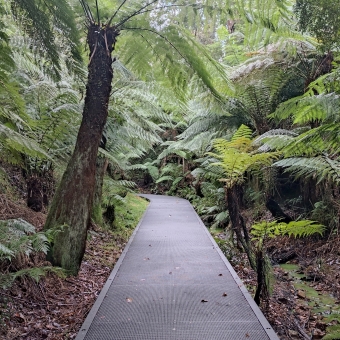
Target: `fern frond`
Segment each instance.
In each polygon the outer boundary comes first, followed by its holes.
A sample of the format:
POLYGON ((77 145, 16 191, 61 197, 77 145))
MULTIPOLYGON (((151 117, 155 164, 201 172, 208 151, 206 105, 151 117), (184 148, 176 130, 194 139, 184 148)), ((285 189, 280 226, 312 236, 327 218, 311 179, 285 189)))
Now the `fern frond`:
POLYGON ((282 129, 274 129, 269 131, 268 131, 255 139, 252 143, 252 145, 257 146, 259 152, 266 152, 270 151, 275 150, 279 151, 286 147, 294 138, 299 135, 295 132, 290 130, 282 129))
POLYGON ((249 127, 243 124, 242 124, 233 135, 233 136, 231 140, 232 141, 239 139, 241 140, 251 139, 252 137, 253 132, 252 131, 249 127))
POLYGON ((242 18, 244 30, 243 31, 245 38, 244 44, 252 50, 255 50, 267 46, 272 43, 279 42, 284 42, 285 40, 302 41, 307 39, 301 34, 294 30, 295 24, 291 15, 291 3, 287 1, 264 0, 266 1, 253 0, 249 1, 241 0, 229 2, 233 12, 242 18))
POLYGON ((72 9, 67 1, 63 0, 49 0, 43 3, 34 0, 30 1, 21 0, 11 1, 11 10, 18 22, 35 42, 38 46, 41 54, 46 54, 46 56, 52 63, 51 69, 55 76, 59 77, 60 63, 58 47, 56 43, 57 39, 55 38, 58 34, 62 41, 64 38, 66 43, 63 47, 68 46, 70 56, 77 64, 82 61, 79 45, 80 40, 72 9))
POLYGON ((274 163, 273 166, 283 167, 287 170, 284 171, 291 173, 297 178, 312 178, 316 179, 318 183, 325 180, 339 184, 340 182, 340 162, 337 160, 333 160, 326 156, 320 156, 318 157, 313 157, 309 158, 305 157, 294 157, 281 160, 274 163))
POLYGON ((167 176, 163 176, 157 179, 156 182, 156 183, 160 183, 166 181, 173 181, 174 179, 172 176, 168 175, 167 176))
POLYGON ((265 222, 257 223, 253 225, 250 232, 254 241, 263 242, 267 238, 272 238, 283 235, 287 235, 297 237, 304 237, 319 233, 321 236, 325 229, 325 226, 317 223, 318 222, 307 220, 302 220, 300 221, 293 221, 288 223, 276 222, 278 221, 270 222, 265 222))
POLYGON ((294 98, 291 99, 281 104, 277 110, 268 117, 278 120, 277 121, 286 119, 292 116, 293 124, 304 124, 314 122, 323 122, 328 123, 334 121, 338 121, 338 113, 340 106, 340 96, 334 93, 330 93, 328 94, 310 95, 306 95, 294 98))
POLYGON ((14 251, 5 246, 4 244, 0 243, 0 259, 7 259, 9 260, 14 257, 15 254, 14 251))
POLYGON ((35 233, 35 227, 27 222, 21 219, 16 219, 14 220, 0 221, 0 258, 6 258, 10 260, 20 254, 30 255, 33 251, 36 252, 43 252, 46 254, 49 248, 49 241, 44 233, 35 233))
POLYGON ((137 188, 136 187, 136 183, 131 181, 123 180, 115 180, 111 178, 105 177, 103 186, 102 203, 105 207, 111 205, 118 200, 119 201, 123 200, 123 198, 126 194, 128 192, 133 192, 133 189, 137 188))
POLYGON ((211 162, 209 167, 216 166, 223 169, 224 177, 221 181, 225 182, 227 187, 231 187, 236 184, 241 184, 244 180, 244 175, 247 170, 256 170, 262 167, 270 166, 274 160, 278 158, 279 154, 275 152, 259 153, 255 150, 252 150, 252 141, 250 137, 251 130, 245 126, 241 126, 235 134, 240 137, 231 139, 231 141, 220 139, 215 140, 213 144, 217 153, 206 153, 219 161, 217 162, 211 162))
POLYGON ((41 267, 27 268, 12 273, 1 275, 0 280, 0 286, 2 289, 6 289, 10 287, 17 278, 25 276, 31 278, 37 282, 39 282, 41 278, 45 276, 49 273, 54 273, 56 274, 60 277, 64 278, 67 276, 67 272, 64 269, 56 267, 46 266, 45 267, 41 267))

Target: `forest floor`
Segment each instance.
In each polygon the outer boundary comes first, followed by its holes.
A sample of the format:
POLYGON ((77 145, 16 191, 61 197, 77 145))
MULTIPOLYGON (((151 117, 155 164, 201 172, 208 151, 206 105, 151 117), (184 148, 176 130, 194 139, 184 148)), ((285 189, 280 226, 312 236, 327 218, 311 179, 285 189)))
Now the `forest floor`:
MULTIPOLYGON (((333 340, 340 339, 340 235, 335 235, 326 241, 309 238, 299 240, 288 237, 280 237, 269 242, 268 247, 272 260, 278 262, 288 254, 291 260, 284 264, 272 266, 272 293, 269 299, 261 304, 261 309, 281 340, 292 339, 326 339, 333 340)), ((247 259, 244 253, 240 253, 234 250, 232 254, 227 254, 231 263, 251 294, 255 293, 257 279, 256 274, 250 267, 247 259)), ((213 235, 219 239, 225 239, 225 233, 213 235)))
MULTIPOLYGON (((76 277, 60 277, 53 273, 41 278, 38 282, 28 277, 21 277, 8 289, 0 289, 0 340, 31 340, 50 339, 57 340, 74 339, 87 315, 108 278, 113 268, 147 205, 147 202, 138 197, 133 196, 132 200, 142 200, 143 209, 126 211, 120 216, 117 210, 117 218, 127 227, 117 226, 114 231, 101 229, 92 224, 89 231, 85 255, 79 273, 76 277)), ((22 218, 35 226, 38 231, 42 229, 46 216, 41 213, 37 213, 25 207, 23 202, 15 203, 7 199, 5 195, 0 195, 0 220, 18 218, 22 218)), ((38 254, 16 265, 30 268, 47 265, 44 254, 38 254)))
MULTIPOLYGON (((0 289, 0 339, 7 340, 23 339, 28 340, 51 339, 55 340, 74 339, 80 327, 102 288, 127 242, 132 230, 131 225, 128 232, 113 233, 109 230, 103 230, 92 224, 89 231, 86 252, 78 277, 59 277, 52 272, 38 282, 26 277, 17 279, 10 289, 0 289)), ((296 240, 286 237, 270 241, 268 245, 272 257, 277 260, 288 255, 292 258, 287 266, 273 266, 273 274, 275 281, 270 299, 260 307, 281 339, 340 339, 337 335, 340 323, 339 301, 340 297, 340 237, 335 235, 326 241, 312 239, 296 240), (330 297, 325 300, 319 300, 318 297, 330 297)), ((4 195, 0 195, 0 219, 21 218, 36 226, 37 230, 41 230, 45 220, 45 214, 34 212, 24 206, 24 202, 12 202, 4 195)), ((229 258, 236 271, 252 294, 256 285, 256 273, 250 269, 244 254, 233 251, 229 258)), ((24 265, 29 267, 46 265, 45 258, 41 254, 30 258, 24 265)), ((225 233, 220 233, 213 236, 225 240, 225 233)))

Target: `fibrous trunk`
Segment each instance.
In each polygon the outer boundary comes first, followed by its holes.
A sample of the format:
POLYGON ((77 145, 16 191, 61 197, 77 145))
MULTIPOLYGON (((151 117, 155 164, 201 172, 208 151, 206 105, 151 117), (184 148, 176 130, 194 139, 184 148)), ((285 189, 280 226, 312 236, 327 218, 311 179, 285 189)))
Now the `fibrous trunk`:
POLYGON ((96 24, 91 24, 88 29, 88 42, 90 50, 90 59, 88 69, 88 80, 82 122, 78 134, 75 149, 55 195, 45 225, 45 229, 58 228, 63 227, 55 234, 49 257, 53 264, 68 270, 75 276, 78 272, 85 250, 86 236, 91 213, 95 186, 95 178, 97 154, 108 112, 108 105, 113 75, 111 55, 118 33, 113 27, 102 27, 96 24))
POLYGON ((229 217, 231 222, 232 228, 236 235, 238 242, 240 242, 246 253, 250 264, 253 269, 257 267, 252 253, 251 244, 247 229, 243 218, 241 214, 240 207, 240 192, 241 188, 235 184, 232 188, 226 188, 226 198, 228 209, 229 217))

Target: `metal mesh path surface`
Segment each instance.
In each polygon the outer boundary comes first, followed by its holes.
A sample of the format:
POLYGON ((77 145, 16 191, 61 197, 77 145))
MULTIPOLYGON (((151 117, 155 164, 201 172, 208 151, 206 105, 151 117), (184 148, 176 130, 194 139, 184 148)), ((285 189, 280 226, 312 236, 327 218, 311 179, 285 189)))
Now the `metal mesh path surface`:
POLYGON ((121 340, 129 339, 142 340, 184 340, 255 339, 259 340, 278 339, 271 327, 246 290, 227 260, 221 252, 189 202, 183 199, 165 196, 142 195, 150 200, 150 204, 83 325, 76 339, 121 340))

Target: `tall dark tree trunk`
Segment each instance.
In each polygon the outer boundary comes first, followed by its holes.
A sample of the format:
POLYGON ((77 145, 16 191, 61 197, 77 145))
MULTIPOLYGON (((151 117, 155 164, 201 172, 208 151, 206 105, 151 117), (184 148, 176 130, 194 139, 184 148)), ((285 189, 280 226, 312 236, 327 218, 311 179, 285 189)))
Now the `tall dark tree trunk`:
POLYGON ((264 255, 262 250, 257 250, 256 255, 257 275, 257 288, 255 293, 254 300, 258 306, 260 305, 261 301, 261 294, 265 285, 265 276, 264 259, 264 255))
POLYGON ((88 80, 82 122, 78 134, 75 149, 52 202, 45 226, 45 230, 63 226, 61 230, 55 234, 49 257, 53 264, 68 270, 73 275, 77 275, 85 250, 86 236, 92 208, 95 185, 96 162, 98 149, 107 117, 109 100, 113 75, 111 54, 117 37, 119 33, 111 26, 102 26, 92 23, 88 29, 87 41, 90 51, 90 57, 88 69, 88 80))
POLYGON ((227 187, 225 190, 226 192, 226 198, 229 216, 231 222, 232 228, 236 235, 238 242, 240 242, 243 248, 247 255, 250 264, 253 269, 255 269, 256 265, 254 257, 252 252, 250 240, 240 209, 240 192, 241 188, 237 185, 235 185, 230 188, 227 187))

